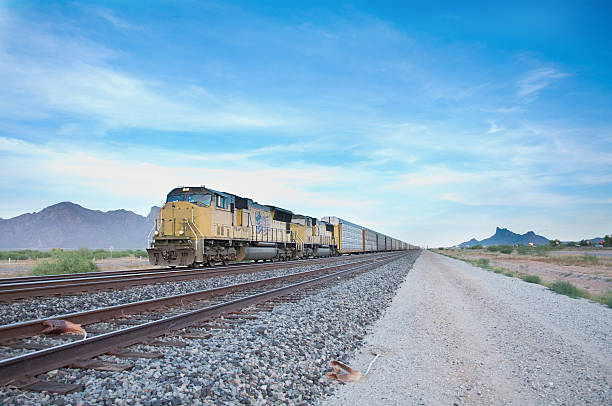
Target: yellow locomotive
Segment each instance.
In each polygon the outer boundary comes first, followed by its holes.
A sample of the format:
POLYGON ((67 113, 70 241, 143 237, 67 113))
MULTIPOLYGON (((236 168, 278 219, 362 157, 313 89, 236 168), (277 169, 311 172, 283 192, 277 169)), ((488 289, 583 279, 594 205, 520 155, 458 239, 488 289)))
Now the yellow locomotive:
POLYGON ((166 202, 160 211, 153 233, 153 239, 148 250, 150 263, 156 265, 179 266, 183 265, 192 266, 213 265, 218 262, 253 260, 287 260, 301 258, 335 256, 341 253, 408 249, 409 245, 402 242, 334 217, 328 217, 321 221, 309 216, 299 215, 278 207, 260 204, 250 199, 200 186, 174 188, 167 196, 166 202), (362 243, 358 242, 357 234, 362 237, 362 243), (343 232, 345 236, 343 246, 343 232))

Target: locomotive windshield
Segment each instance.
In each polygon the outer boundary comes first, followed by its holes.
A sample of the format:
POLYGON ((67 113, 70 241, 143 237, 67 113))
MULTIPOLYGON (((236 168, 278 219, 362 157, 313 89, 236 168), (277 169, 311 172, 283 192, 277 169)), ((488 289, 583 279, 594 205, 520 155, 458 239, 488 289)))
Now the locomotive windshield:
POLYGON ((213 197, 209 194, 186 194, 180 193, 182 194, 169 195, 166 202, 186 201, 202 206, 209 206, 213 197))
POLYGON ((185 196, 182 194, 178 195, 169 195, 167 198, 167 203, 172 202, 179 201, 183 201, 185 200, 185 196))
POLYGON ((188 201, 199 205, 210 206, 212 196, 209 194, 201 195, 203 194, 195 194, 191 195, 188 195, 187 198, 188 201))

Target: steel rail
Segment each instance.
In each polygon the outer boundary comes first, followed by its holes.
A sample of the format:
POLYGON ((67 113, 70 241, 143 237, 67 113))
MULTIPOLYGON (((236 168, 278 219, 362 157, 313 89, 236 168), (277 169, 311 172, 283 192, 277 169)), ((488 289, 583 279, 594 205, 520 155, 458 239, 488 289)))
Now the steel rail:
POLYGON ((39 335, 46 327, 43 323, 48 320, 62 319, 83 325, 91 324, 125 315, 158 309, 164 307, 191 302, 198 300, 204 300, 242 290, 249 289, 278 282, 297 279, 320 273, 340 270, 372 261, 382 261, 392 255, 386 255, 366 259, 359 261, 282 276, 269 278, 238 284, 224 286, 216 288, 175 295, 118 305, 61 315, 0 326, 0 343, 5 343, 11 340, 39 335))
MULTIPOLYGON (((196 271, 196 270, 225 269, 246 266, 252 266, 256 265, 264 267, 271 266, 272 262, 264 263, 236 263, 224 266, 219 266, 203 268, 200 267, 160 268, 125 269, 119 270, 103 271, 84 273, 66 274, 31 276, 24 276, 8 278, 0 278, 0 288, 11 286, 17 286, 21 284, 28 287, 28 284, 50 282, 67 279, 71 280, 100 278, 112 276, 121 276, 125 274, 159 273, 170 272, 178 272, 191 270, 196 271)), ((320 257, 322 258, 304 259, 287 262, 273 262, 277 265, 282 264, 286 266, 293 264, 301 263, 307 261, 320 261, 332 259, 336 259, 339 257, 320 257)))
MULTIPOLYGON (((36 282, 42 282, 47 280, 66 279, 91 278, 117 275, 121 275, 125 273, 137 273, 160 272, 193 270, 203 268, 186 267, 171 268, 169 267, 157 268, 126 269, 102 271, 83 273, 49 275, 29 276, 23 276, 7 278, 0 278, 0 285, 15 283, 36 282)), ((264 263, 235 263, 224 266, 216 266, 213 268, 204 268, 207 269, 222 269, 250 265, 269 266, 272 262, 264 263)), ((337 258, 338 257, 323 257, 319 258, 294 260, 287 262, 274 262, 274 264, 281 264, 286 265, 308 261, 317 260, 328 260, 337 258)))
MULTIPOLYGON (((237 266, 183 270, 178 270, 148 273, 128 273, 111 276, 98 276, 91 278, 83 278, 52 280, 41 282, 28 282, 24 284, 0 286, 0 302, 8 302, 18 299, 25 299, 34 297, 71 294, 108 289, 112 289, 171 281, 181 281, 215 277, 219 276, 255 272, 273 269, 282 269, 296 267, 306 264, 315 264, 310 260, 277 263, 251 264, 237 266)), ((314 261, 318 263, 336 262, 342 260, 342 257, 334 257, 334 259, 324 258, 328 261, 314 261)))
POLYGON ((351 268, 301 282, 211 306, 136 326, 69 343, 0 361, 0 385, 5 385, 55 369, 68 366, 77 361, 91 358, 135 344, 144 342, 158 336, 218 317, 223 314, 233 312, 249 306, 283 296, 298 290, 317 285, 348 274, 352 272, 368 270, 401 257, 397 255, 382 261, 372 260, 365 264, 353 266, 351 268))

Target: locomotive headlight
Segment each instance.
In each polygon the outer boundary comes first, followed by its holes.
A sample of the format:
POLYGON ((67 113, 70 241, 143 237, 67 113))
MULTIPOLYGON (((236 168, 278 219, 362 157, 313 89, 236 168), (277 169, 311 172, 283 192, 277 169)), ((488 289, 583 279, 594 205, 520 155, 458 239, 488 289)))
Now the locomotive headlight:
POLYGON ((157 230, 155 230, 154 234, 155 236, 159 235, 159 231, 157 230))
POLYGON ((182 235, 186 232, 184 230, 180 230, 179 233, 179 235, 182 235))

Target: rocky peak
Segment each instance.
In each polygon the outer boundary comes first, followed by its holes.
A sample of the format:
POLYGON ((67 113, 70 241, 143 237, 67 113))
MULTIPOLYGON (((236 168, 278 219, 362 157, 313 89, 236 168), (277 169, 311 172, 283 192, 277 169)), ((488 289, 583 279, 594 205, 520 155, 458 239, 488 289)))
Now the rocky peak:
POLYGON ((61 202, 45 208, 39 212, 25 214, 0 222, 0 249, 21 249, 76 248, 84 247, 91 248, 107 248, 112 245, 117 249, 135 249, 146 248, 147 242, 147 236, 153 226, 157 213, 153 219, 139 215, 131 211, 121 209, 104 212, 99 210, 91 210, 71 202, 61 202))

